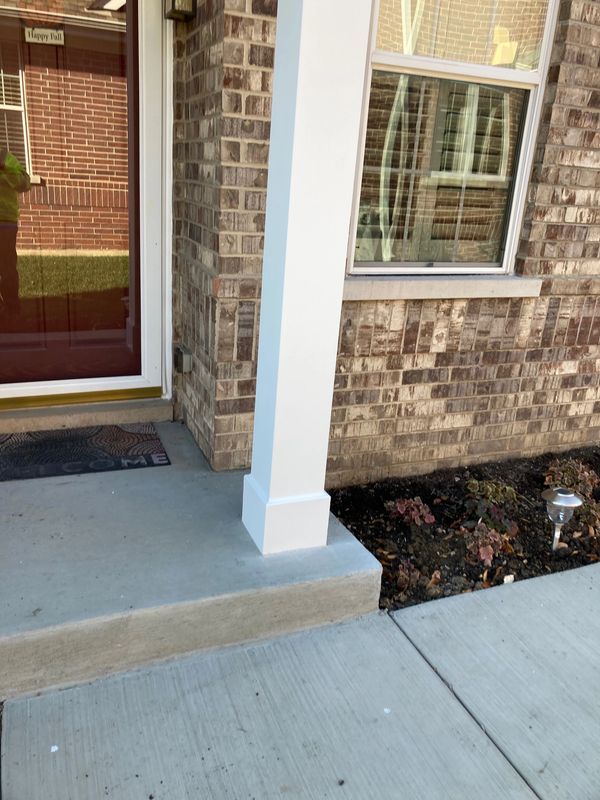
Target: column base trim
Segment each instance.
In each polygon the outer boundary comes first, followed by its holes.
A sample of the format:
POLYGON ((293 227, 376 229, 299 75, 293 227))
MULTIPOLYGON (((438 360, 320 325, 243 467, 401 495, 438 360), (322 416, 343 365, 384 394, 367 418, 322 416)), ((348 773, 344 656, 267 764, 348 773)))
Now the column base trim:
POLYGON ((326 546, 327 540, 331 497, 324 491, 309 495, 268 499, 250 473, 244 479, 242 522, 260 551, 265 555, 295 550, 326 546))

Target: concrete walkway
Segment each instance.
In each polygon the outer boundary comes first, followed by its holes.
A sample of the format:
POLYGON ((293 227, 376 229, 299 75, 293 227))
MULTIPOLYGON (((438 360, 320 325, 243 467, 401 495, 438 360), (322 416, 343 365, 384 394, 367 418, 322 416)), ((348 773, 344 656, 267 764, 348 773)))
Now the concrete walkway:
POLYGON ((395 615, 397 623, 482 727, 490 738, 543 800, 599 800, 600 788, 600 564, 542 578, 406 610, 395 615))
POLYGON ((453 800, 527 798, 598 800, 600 781, 600 695, 597 678, 600 668, 600 565, 415 607, 393 615, 373 614, 361 619, 263 642, 195 655, 65 690, 5 702, 2 741, 2 800, 150 800, 310 798, 351 798, 355 800, 453 800))

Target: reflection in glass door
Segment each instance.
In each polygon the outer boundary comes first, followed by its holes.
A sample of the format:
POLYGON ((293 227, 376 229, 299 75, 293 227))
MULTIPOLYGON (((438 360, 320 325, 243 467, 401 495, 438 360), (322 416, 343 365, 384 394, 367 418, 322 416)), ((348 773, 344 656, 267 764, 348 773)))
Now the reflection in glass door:
POLYGON ((131 0, 4 0, 0 9, 0 384, 133 375, 140 374, 140 335, 137 122, 137 2, 131 0))

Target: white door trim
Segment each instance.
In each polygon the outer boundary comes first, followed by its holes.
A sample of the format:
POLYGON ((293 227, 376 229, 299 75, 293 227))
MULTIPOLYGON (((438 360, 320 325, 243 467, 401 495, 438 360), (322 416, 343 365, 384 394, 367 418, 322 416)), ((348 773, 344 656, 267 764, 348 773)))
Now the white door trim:
POLYGON ((170 366, 171 362, 170 298, 171 294, 171 213, 172 189, 170 156, 172 91, 172 26, 164 24, 161 3, 139 2, 139 44, 140 216, 140 289, 141 311, 141 374, 130 376, 0 384, 0 399, 162 387, 163 397, 169 397, 171 392, 170 366))
POLYGON ((161 276, 162 280, 161 294, 162 316, 162 385, 163 397, 171 399, 172 395, 173 373, 173 307, 172 274, 173 248, 173 112, 173 47, 174 23, 162 24, 163 61, 161 66, 162 82, 162 141, 161 145, 162 167, 162 222, 161 226, 163 251, 161 276))

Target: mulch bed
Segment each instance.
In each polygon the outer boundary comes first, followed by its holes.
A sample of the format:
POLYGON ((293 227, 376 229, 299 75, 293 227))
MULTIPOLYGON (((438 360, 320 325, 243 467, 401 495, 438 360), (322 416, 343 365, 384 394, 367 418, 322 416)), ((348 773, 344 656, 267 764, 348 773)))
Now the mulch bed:
MULTIPOLYGON (((546 488, 545 477, 552 462, 576 459, 600 474, 600 447, 592 447, 561 453, 440 471, 424 476, 390 480, 331 491, 333 513, 381 561, 383 572, 380 607, 395 609, 430 600, 587 565, 600 560, 600 516, 594 516, 595 503, 600 500, 600 487, 594 486, 582 508, 562 531, 560 550, 552 551, 552 528, 540 493, 546 488), (493 554, 473 544, 473 530, 479 522, 476 518, 482 508, 488 512, 490 503, 482 505, 468 488, 475 479, 514 488, 517 500, 492 508, 492 517, 497 514, 500 538, 493 554), (435 522, 425 522, 422 514, 416 523, 409 518, 406 505, 400 505, 402 513, 398 514, 398 501, 418 498, 428 506, 435 522)), ((487 514, 488 530, 495 521, 487 514)))

